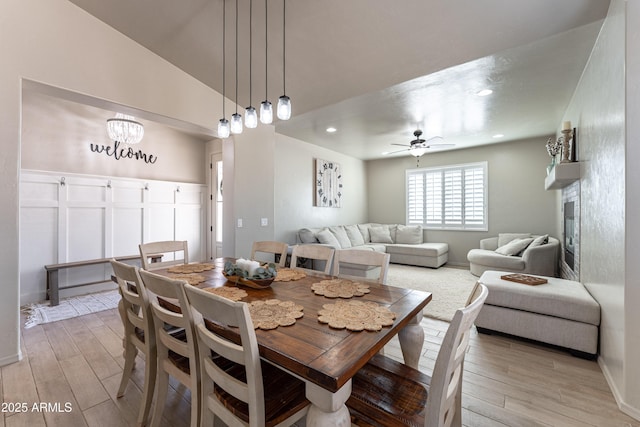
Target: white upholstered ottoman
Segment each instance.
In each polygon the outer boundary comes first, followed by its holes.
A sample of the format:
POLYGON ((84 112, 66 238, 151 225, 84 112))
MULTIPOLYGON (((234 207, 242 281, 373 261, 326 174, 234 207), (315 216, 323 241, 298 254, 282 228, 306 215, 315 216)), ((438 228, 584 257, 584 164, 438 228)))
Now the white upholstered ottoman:
POLYGON ((598 351, 598 335, 600 320, 600 306, 582 284, 578 282, 543 276, 549 282, 534 286, 503 280, 500 276, 511 273, 498 271, 485 271, 478 281, 489 288, 489 295, 475 323, 479 331, 487 333, 495 331, 567 348, 576 356, 587 358, 595 358, 598 351))

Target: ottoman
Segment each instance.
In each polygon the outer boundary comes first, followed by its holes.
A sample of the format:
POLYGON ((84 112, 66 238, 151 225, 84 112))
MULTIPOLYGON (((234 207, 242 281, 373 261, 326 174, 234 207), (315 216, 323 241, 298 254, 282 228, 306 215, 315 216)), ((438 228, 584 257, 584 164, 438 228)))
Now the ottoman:
POLYGON ((534 276, 546 279, 547 283, 533 286, 504 280, 500 276, 511 273, 500 271, 485 271, 478 281, 489 288, 489 295, 475 323, 480 333, 495 331, 566 348, 573 354, 580 357, 592 359, 596 357, 598 350, 598 338, 600 319, 600 306, 580 282, 542 276, 534 276))

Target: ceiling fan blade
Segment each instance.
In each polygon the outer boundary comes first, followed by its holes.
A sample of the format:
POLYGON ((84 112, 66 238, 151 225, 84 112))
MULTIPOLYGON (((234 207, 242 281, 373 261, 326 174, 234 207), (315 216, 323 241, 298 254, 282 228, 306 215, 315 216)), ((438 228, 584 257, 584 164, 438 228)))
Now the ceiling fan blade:
POLYGON ((402 146, 406 147, 410 147, 410 145, 405 144, 393 143, 389 144, 391 145, 402 146))
POLYGON ((429 142, 434 142, 443 140, 443 137, 439 136, 435 136, 430 138, 429 138, 424 142, 431 143, 429 142))
MULTIPOLYGON (((397 153, 409 151, 412 149, 408 148, 407 149, 399 150, 393 152, 389 152, 385 154, 387 155, 395 154, 397 153)), ((395 144, 398 145, 400 144, 395 144)))
POLYGON ((453 147, 456 145, 452 143, 444 143, 442 144, 431 144, 426 146, 425 148, 440 148, 453 147))

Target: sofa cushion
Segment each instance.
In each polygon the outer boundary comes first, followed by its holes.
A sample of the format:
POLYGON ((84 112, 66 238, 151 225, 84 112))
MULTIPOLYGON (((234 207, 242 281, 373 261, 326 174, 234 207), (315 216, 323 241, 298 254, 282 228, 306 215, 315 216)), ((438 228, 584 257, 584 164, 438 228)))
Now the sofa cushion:
POLYGON ((512 240, 508 243, 504 245, 497 248, 495 252, 502 255, 511 256, 518 254, 523 251, 531 244, 534 239, 532 238, 517 238, 512 240))
POLYGON ((531 233, 499 233, 497 246, 500 247, 505 245, 511 241, 517 238, 527 238, 531 237, 531 233))
POLYGON ((369 230, 371 241, 373 243, 386 243, 390 244, 393 243, 388 227, 384 226, 371 226, 369 230))
POLYGON ((534 238, 534 239, 528 247, 534 247, 539 246, 545 244, 547 244, 549 239, 549 235, 547 234, 546 234, 534 238))
POLYGON ((365 244, 364 238, 357 225, 345 225, 344 228, 351 243, 351 246, 361 246, 365 244))
POLYGON ((508 271, 512 271, 519 272, 524 270, 526 266, 523 258, 519 257, 507 256, 499 254, 494 251, 481 249, 473 249, 468 252, 467 258, 471 263, 483 266, 489 266, 493 269, 504 269, 508 271))
POLYGON ((334 235, 338 241, 340 245, 341 248, 350 248, 352 245, 350 240, 343 226, 331 226, 333 227, 329 227, 329 229, 334 235))
POLYGON ((365 250, 370 250, 385 253, 386 247, 387 245, 379 243, 367 243, 361 246, 355 247, 352 249, 365 250))
POLYGON ((501 280, 500 276, 508 273, 497 271, 485 271, 478 281, 484 284, 490 289, 485 305, 491 305, 515 309, 557 317, 596 325, 600 324, 600 306, 581 283, 562 279, 547 277, 548 283, 532 286, 501 280))
POLYGON ((395 243, 402 244, 423 244, 423 231, 420 225, 411 226, 401 225, 397 226, 396 234, 395 243))
POLYGON ((325 228, 316 234, 316 238, 320 243, 329 245, 337 249, 341 249, 340 243, 332 232, 327 228, 325 228))
POLYGON ((371 242, 370 234, 369 230, 371 226, 382 226, 379 224, 369 223, 366 223, 362 224, 357 224, 358 228, 362 234, 365 244, 371 242))
POLYGON ((318 243, 318 241, 316 237, 316 235, 319 230, 314 230, 307 228, 301 228, 298 233, 299 238, 302 243, 318 243))
POLYGON ((411 255, 429 257, 437 257, 442 255, 448 253, 448 244, 444 243, 433 243, 411 244, 401 244, 398 243, 394 244, 390 244, 386 245, 386 252, 390 254, 394 254, 411 255))

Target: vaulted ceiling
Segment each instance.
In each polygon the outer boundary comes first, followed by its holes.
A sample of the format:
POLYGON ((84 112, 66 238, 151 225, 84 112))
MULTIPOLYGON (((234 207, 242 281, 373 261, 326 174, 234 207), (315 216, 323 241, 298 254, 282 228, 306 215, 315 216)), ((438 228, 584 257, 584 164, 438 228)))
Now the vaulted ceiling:
MULTIPOLYGON (((286 3, 286 94, 292 98, 293 116, 289 121, 274 121, 277 132, 363 159, 384 158, 382 153, 398 149, 390 143, 409 143, 416 128, 424 130, 424 137, 441 136, 456 149, 554 133, 580 77, 607 12, 608 0, 450 0, 404 0, 398 3, 385 0, 291 0, 286 3), (494 91, 490 96, 478 97, 477 91, 487 88, 494 91), (329 135, 326 127, 335 127, 338 131, 329 135)), ((170 62, 222 94, 222 48, 223 0, 70 0, 78 6, 170 62)), ((283 92, 283 0, 253 0, 252 93, 249 97, 249 0, 238 0, 238 95, 236 100, 235 14, 236 0, 226 0, 226 79, 227 116, 237 100, 240 107, 257 106, 267 96, 274 104, 283 92), (268 84, 265 88, 265 6, 267 10, 267 66, 268 84)))

